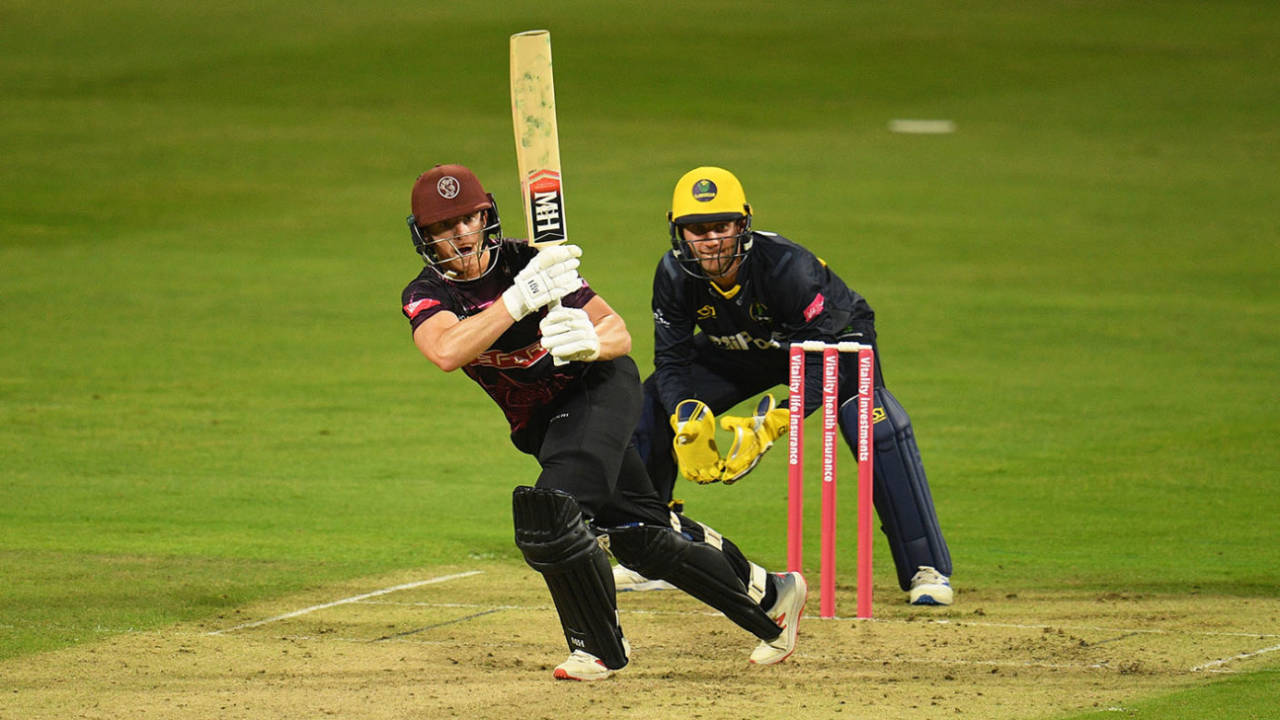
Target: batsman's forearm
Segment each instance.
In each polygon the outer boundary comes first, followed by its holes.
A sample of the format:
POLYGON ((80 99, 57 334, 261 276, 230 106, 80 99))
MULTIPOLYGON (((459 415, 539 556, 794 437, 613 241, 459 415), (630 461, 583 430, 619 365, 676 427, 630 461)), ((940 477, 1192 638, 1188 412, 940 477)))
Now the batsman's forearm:
POLYGON ((600 345, 598 360, 609 360, 629 353, 631 349, 631 337, 624 320, 613 309, 601 295, 595 295, 583 307, 591 321, 600 345))
POLYGON ((610 360, 629 353, 632 345, 631 337, 622 318, 614 314, 608 314, 595 321, 594 325, 600 344, 599 360, 610 360))
POLYGON ((438 323, 435 316, 417 328, 414 334, 415 344, 426 357, 443 370, 447 372, 455 370, 469 363, 490 347, 508 329, 513 325, 514 321, 502 302, 495 302, 480 313, 460 320, 450 314, 452 321, 441 318, 438 323))

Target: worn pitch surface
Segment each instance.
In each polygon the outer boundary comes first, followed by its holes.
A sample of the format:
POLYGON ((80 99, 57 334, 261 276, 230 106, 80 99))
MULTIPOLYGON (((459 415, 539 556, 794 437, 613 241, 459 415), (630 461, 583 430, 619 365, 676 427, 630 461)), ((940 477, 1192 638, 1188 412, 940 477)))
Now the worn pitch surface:
MULTIPOLYGON (((1280 649, 1280 600, 1187 596, 1004 593, 992 588, 961 588, 954 608, 912 608, 884 587, 873 620, 825 620, 806 614, 797 652, 783 665, 761 668, 746 663, 754 638, 678 591, 620 594, 621 617, 633 648, 632 664, 612 680, 590 684, 552 681, 551 670, 566 654, 555 616, 539 577, 523 567, 481 563, 360 581, 237 611, 204 623, 121 635, 101 642, 0 664, 0 686, 7 688, 0 716, 30 718, 207 717, 263 719, 330 716, 349 718, 445 717, 527 719, 581 717, 606 702, 610 717, 741 717, 884 718, 950 717, 1029 718, 1087 709, 1120 707, 1125 701, 1202 682, 1211 674, 1239 672, 1273 660, 1280 649)), ((852 609, 852 588, 841 587, 841 608, 852 609)))

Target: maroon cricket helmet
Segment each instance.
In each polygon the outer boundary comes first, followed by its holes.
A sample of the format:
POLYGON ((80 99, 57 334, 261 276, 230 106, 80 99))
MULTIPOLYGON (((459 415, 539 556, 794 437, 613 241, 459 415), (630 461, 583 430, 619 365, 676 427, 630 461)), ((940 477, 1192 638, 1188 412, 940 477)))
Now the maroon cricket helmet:
POLYGON ((418 177, 412 189, 411 208, 415 224, 420 228, 449 218, 460 216, 491 207, 494 203, 473 172, 465 166, 454 164, 436 166, 418 177))
MULTIPOLYGON (((418 177, 414 184, 411 196, 411 214, 407 219, 414 248, 426 264, 447 279, 454 279, 452 272, 445 269, 445 262, 435 250, 437 243, 446 242, 454 245, 453 252, 446 257, 458 257, 477 252, 499 251, 501 244, 501 226, 496 200, 486 192, 473 172, 462 165, 449 164, 436 166, 418 177), (463 216, 481 210, 486 211, 481 243, 468 249, 459 246, 454 238, 432 239, 424 228, 430 224, 451 218, 463 216)), ((488 274, 498 263, 489 261, 482 276, 488 274)))

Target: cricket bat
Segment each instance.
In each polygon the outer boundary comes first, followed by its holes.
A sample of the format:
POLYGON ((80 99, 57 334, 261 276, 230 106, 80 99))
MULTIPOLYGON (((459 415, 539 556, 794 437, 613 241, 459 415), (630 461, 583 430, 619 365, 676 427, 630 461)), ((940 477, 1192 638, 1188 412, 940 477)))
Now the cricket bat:
MULTIPOLYGON (((536 249, 566 242, 561 172, 553 78, 550 33, 545 30, 531 30, 510 36, 510 84, 514 134, 528 244, 536 249)), ((555 358, 554 365, 565 366, 567 361, 555 358)), ((551 307, 561 305, 557 299, 551 307)))
POLYGON ((550 33, 545 30, 532 30, 512 35, 510 39, 510 84, 514 134, 528 242, 531 247, 544 247, 566 242, 563 195, 551 54, 550 33))

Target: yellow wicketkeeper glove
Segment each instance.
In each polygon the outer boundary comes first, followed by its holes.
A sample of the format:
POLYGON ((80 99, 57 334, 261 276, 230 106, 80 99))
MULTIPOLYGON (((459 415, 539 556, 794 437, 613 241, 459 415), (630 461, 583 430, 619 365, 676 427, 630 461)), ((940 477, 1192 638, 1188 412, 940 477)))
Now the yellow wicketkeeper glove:
POLYGON ((709 408, 701 401, 690 399, 678 403, 670 420, 675 435, 673 446, 681 473, 688 479, 701 484, 715 483, 722 478, 723 462, 716 444, 714 417, 709 408))
POLYGON ((734 440, 723 464, 722 481, 726 484, 732 484, 750 472, 777 438, 786 433, 789 427, 789 409, 779 408, 771 394, 766 394, 759 402, 752 417, 725 416, 721 420, 721 427, 734 433, 734 440))

